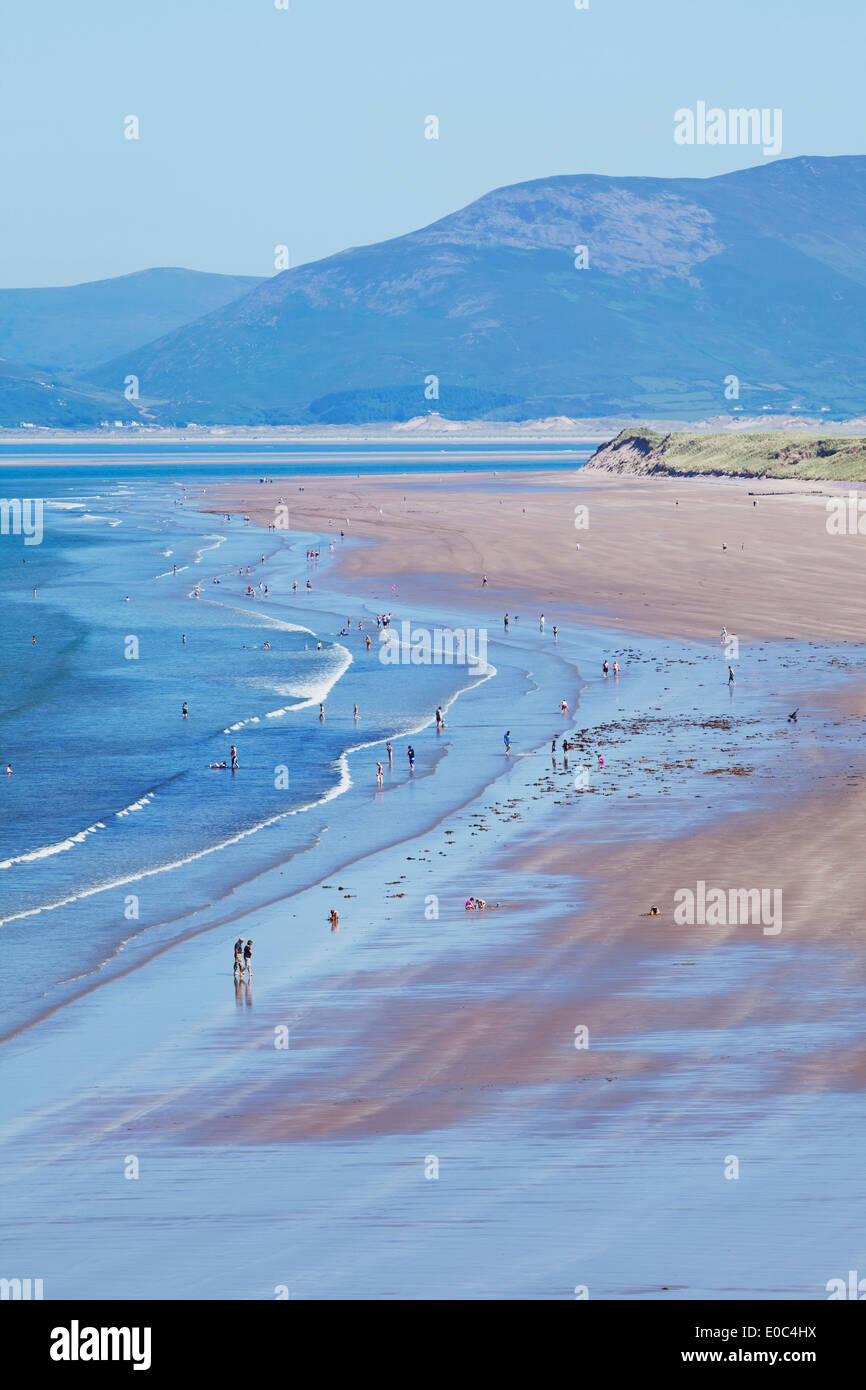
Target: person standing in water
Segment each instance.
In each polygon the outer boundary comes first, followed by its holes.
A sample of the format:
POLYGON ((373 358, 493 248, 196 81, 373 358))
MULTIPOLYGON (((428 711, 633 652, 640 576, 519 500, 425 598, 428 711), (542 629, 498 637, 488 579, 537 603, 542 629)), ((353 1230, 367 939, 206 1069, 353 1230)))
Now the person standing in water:
POLYGON ((388 757, 389 764, 389 768, 393 768, 393 748, 389 740, 386 744, 386 749, 388 757))
POLYGON ((231 770, 237 770, 239 765, 237 755, 237 750, 235 745, 231 745, 230 753, 231 761, 231 770))
POLYGON ((239 937, 234 946, 234 972, 243 971, 243 951, 244 941, 242 936, 239 937))
POLYGON ((436 721, 437 731, 439 731, 443 728, 444 722, 441 706, 436 709, 436 721))
POLYGON ((735 678, 733 669, 729 664, 728 671, 728 686, 735 684, 735 678))
POLYGON ((506 755, 510 754, 510 730, 506 731, 503 737, 506 755))
POLYGON ((380 788, 383 784, 383 766, 381 761, 377 761, 377 783, 380 788))
POLYGON ((251 968, 251 964, 252 948, 253 944, 251 939, 248 939, 244 948, 243 954, 244 962, 244 968, 248 971, 250 978, 252 973, 251 968))
POLYGON ((319 708, 319 716, 320 722, 324 722, 325 716, 324 708, 323 703, 320 703, 319 708))
POLYGON ((410 744, 407 749, 407 754, 410 771, 414 771, 415 756, 415 752, 413 747, 410 744))
POLYGON ((504 616, 504 627, 507 632, 509 625, 509 615, 507 612, 504 616))
POLYGON ((188 716, 188 703, 184 700, 182 708, 182 716, 185 720, 188 716))

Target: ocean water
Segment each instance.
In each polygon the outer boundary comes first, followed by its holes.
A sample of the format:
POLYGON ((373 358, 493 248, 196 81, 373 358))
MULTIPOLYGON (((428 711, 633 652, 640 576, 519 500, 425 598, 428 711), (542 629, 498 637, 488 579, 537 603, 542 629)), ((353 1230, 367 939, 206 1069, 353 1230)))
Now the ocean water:
MULTIPOLYGON (((406 748, 413 739, 419 752, 413 780, 424 782, 447 755, 447 741, 436 735, 433 711, 496 676, 496 701, 525 698, 524 730, 546 717, 537 674, 528 677, 518 656, 492 666, 382 664, 374 615, 350 594, 319 597, 318 585, 342 541, 264 531, 234 514, 229 521, 197 510, 206 495, 204 479, 177 478, 178 464, 68 465, 65 446, 56 446, 62 464, 6 466, 4 495, 45 498, 42 544, 26 545, 22 536, 0 537, 0 583, 4 597, 0 650, 0 765, 13 773, 0 778, 0 928, 7 958, 27 963, 20 988, 2 1011, 4 1032, 27 1021, 108 969, 123 969, 143 939, 169 941, 211 920, 232 890, 285 863, 292 888, 304 881, 304 859, 329 833, 334 857, 346 860, 407 830, 405 818, 382 817, 358 835, 360 777, 366 799, 377 759, 384 759, 388 786, 410 779, 406 748), (229 757, 232 743, 238 748, 238 771, 209 768, 229 757), (387 766, 385 739, 394 745, 394 766, 387 766), (305 559, 315 543, 322 555, 318 562, 305 559)), ((484 734, 475 755, 463 756, 452 797, 470 796, 492 776, 503 751, 484 734)), ((238 477, 260 466, 237 458, 225 467, 238 477)), ((395 623, 409 616, 390 594, 395 623)), ((430 812, 419 789, 417 815, 430 812)), ((551 675, 562 659, 547 657, 551 675)))

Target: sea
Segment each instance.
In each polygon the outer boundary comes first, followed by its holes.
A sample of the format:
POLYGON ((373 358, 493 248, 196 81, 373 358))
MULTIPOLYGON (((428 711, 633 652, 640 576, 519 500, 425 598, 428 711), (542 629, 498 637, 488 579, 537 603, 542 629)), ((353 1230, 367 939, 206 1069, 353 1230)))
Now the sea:
MULTIPOLYGON (((3 496, 42 502, 42 541, 12 534, 0 535, 0 662, 0 928, 6 961, 26 964, 13 997, 0 1012, 0 1028, 6 1034, 136 958, 136 952, 204 928, 239 884, 251 884, 277 864, 290 864, 288 891, 303 885, 304 855, 324 842, 369 849, 390 832, 386 824, 359 830, 354 765, 363 764, 364 784, 383 758, 390 782, 431 776, 446 750, 436 738, 435 710, 495 678, 497 703, 525 696, 524 733, 532 728, 532 698, 539 686, 515 663, 383 663, 375 611, 349 594, 319 592, 341 549, 356 544, 349 533, 328 538, 257 527, 241 513, 216 515, 201 511, 214 485, 279 477, 400 473, 438 477, 466 471, 501 473, 504 487, 531 469, 575 470, 594 445, 351 445, 105 444, 17 442, 0 449, 3 496), (416 769, 409 771, 407 747, 417 743, 416 769), (229 761, 236 747, 238 770, 210 766, 229 761)), ((479 738, 477 757, 462 760, 460 795, 471 795, 493 774, 493 741, 479 738)), ((381 596, 381 613, 392 612, 394 631, 406 617, 396 585, 381 596)))

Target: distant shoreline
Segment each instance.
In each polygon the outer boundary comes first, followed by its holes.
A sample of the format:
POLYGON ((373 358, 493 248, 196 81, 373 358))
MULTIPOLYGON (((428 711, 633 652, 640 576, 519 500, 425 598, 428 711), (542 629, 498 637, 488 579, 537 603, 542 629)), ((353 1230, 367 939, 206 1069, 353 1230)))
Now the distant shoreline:
POLYGON ((752 416, 724 415, 693 421, 672 418, 622 417, 552 417, 520 422, 455 420, 432 414, 408 421, 365 425, 229 426, 193 426, 186 428, 136 425, 98 429, 63 429, 44 426, 0 428, 0 447, 23 444, 69 444, 121 447, 140 446, 240 444, 287 445, 426 445, 469 444, 491 446, 501 444, 598 444, 612 441, 617 435, 647 428, 659 434, 727 434, 734 438, 746 434, 776 431, 857 437, 866 435, 866 415, 840 420, 826 416, 770 415, 752 416))

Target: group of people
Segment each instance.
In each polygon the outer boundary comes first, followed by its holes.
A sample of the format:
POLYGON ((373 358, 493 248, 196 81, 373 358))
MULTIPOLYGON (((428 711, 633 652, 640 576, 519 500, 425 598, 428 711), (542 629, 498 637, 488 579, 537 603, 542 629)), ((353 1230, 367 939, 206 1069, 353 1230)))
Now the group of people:
POLYGON ((245 944, 242 935, 236 942, 234 948, 234 975, 241 974, 248 972, 251 978, 251 959, 253 942, 249 938, 245 944))
MULTIPOLYGON (((230 752, 230 767, 232 771, 238 770, 239 764, 237 754, 237 750, 235 745, 231 745, 230 752)), ((209 769, 226 769, 228 765, 226 760, 209 763, 209 769)))

